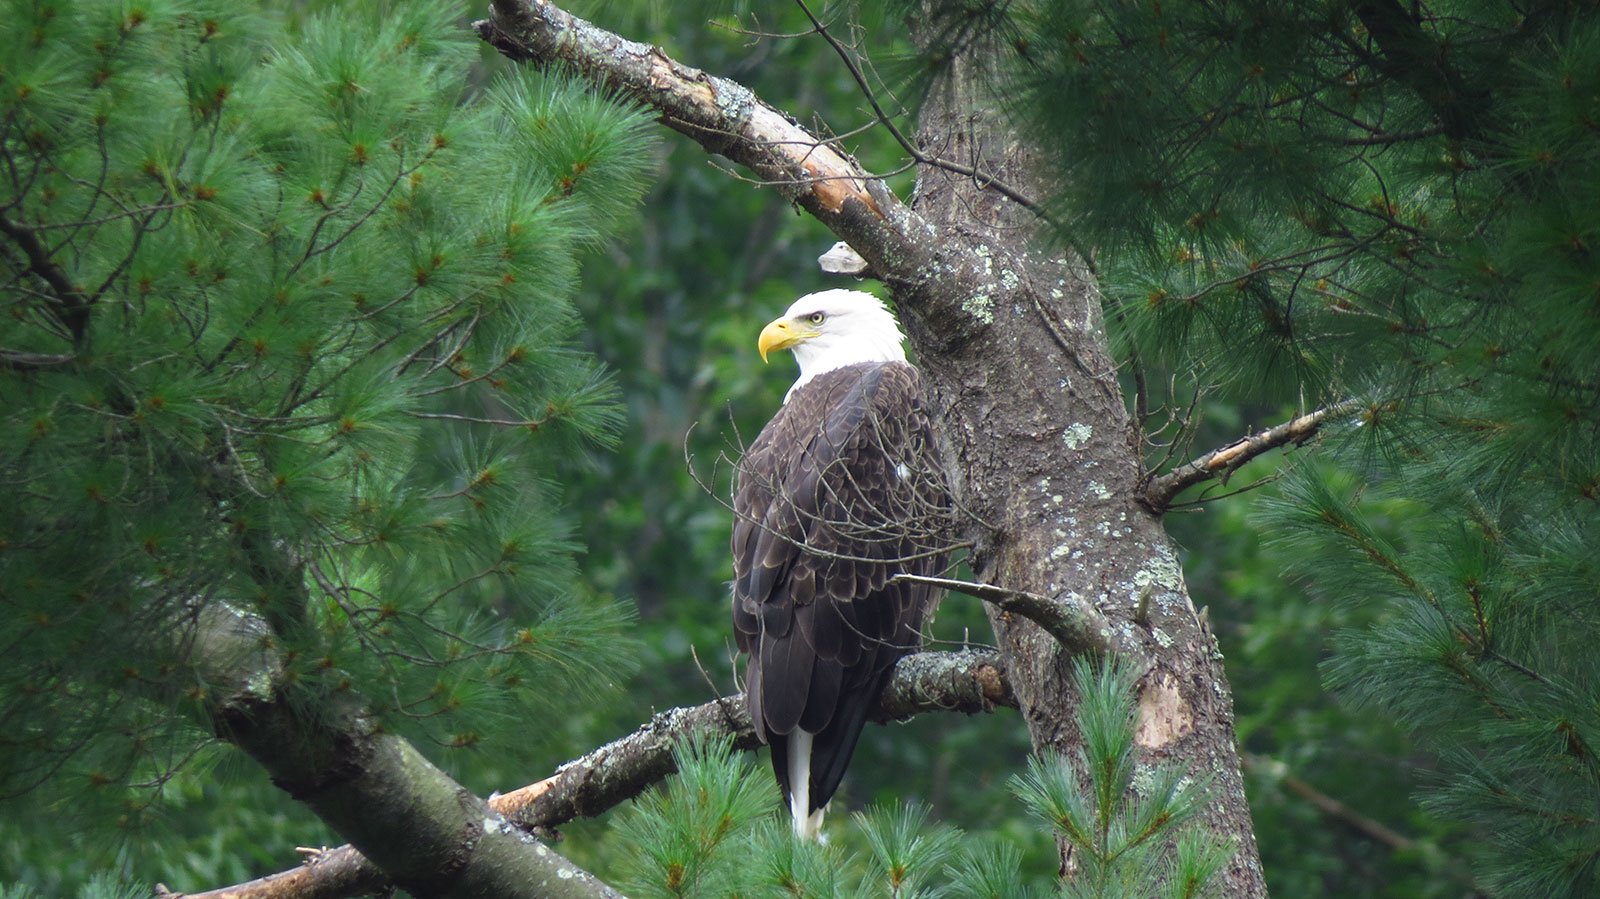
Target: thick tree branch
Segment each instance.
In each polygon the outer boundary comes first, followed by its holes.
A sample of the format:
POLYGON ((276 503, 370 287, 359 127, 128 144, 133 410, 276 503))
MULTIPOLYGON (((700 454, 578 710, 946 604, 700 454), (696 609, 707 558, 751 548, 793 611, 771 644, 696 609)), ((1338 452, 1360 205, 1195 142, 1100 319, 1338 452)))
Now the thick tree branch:
POLYGON ((1216 478, 1224 482, 1238 468, 1263 453, 1290 444, 1299 445, 1314 436, 1328 418, 1343 415, 1358 407, 1358 401, 1346 401, 1301 416, 1257 434, 1239 440, 1220 449, 1212 451, 1150 481, 1140 502, 1158 514, 1166 511, 1177 494, 1191 486, 1216 478))
MULTIPOLYGON (((677 739, 695 732, 731 736, 737 748, 752 749, 759 746, 742 695, 659 713, 633 733, 561 766, 551 777, 486 801, 492 812, 526 829, 550 828, 578 818, 596 816, 633 797, 674 772, 671 748, 677 739)), ((1015 707, 1016 702, 994 653, 969 651, 917 654, 901 660, 873 718, 878 721, 903 720, 928 711, 986 712, 998 706, 1015 707)), ((165 894, 192 899, 340 899, 383 890, 392 882, 354 847, 347 845, 316 854, 306 865, 238 885, 196 894, 165 894)))
MULTIPOLYGON (((601 90, 647 105, 665 122, 783 191, 855 250, 889 289, 941 420, 940 439, 958 503, 971 514, 962 527, 977 578, 1043 596, 1082 596, 1116 624, 1114 647, 1153 673, 1141 684, 1141 709, 1172 723, 1140 743, 1142 763, 1179 762, 1217 773, 1203 820, 1216 835, 1241 847, 1228 866, 1224 891, 1236 897, 1266 896, 1238 766, 1229 693, 1214 642, 1192 607, 1173 549, 1158 517, 1134 502, 1145 492, 1104 330, 1099 297, 1084 261, 1042 248, 1039 217, 997 191, 932 165, 920 165, 914 212, 852 162, 737 85, 682 66, 655 48, 629 42, 561 12, 545 0, 493 0, 491 19, 479 24, 480 34, 513 59, 568 67, 601 90), (1152 596, 1141 628, 1128 616, 1146 593, 1152 596)), ((955 48, 948 78, 926 96, 917 120, 924 146, 948 146, 942 156, 966 159, 1035 195, 1047 192, 1049 176, 1035 147, 1012 130, 985 78, 984 41, 955 48)), ((1031 739, 1038 750, 1071 753, 1082 737, 1072 720, 1071 656, 1056 637, 1018 615, 990 614, 1031 739)), ((926 21, 910 22, 913 41, 937 41, 926 21)))
MULTIPOLYGON (((287 685, 283 665, 264 621, 213 602, 198 610, 188 649, 198 684, 205 684, 205 705, 218 735, 239 746, 266 769, 276 785, 304 804, 365 854, 388 881, 418 896, 483 896, 570 899, 608 899, 619 894, 528 836, 424 758, 406 741, 383 730, 351 693, 334 690, 317 698, 287 685)), ((298 878, 283 877, 264 892, 217 891, 210 897, 329 895, 285 890, 298 878)), ((361 880, 346 876, 347 886, 361 880)))
POLYGON ((933 331, 952 341, 968 339, 990 321, 968 301, 985 290, 985 261, 962 241, 941 240, 935 227, 914 213, 880 182, 828 142, 813 135, 739 84, 678 63, 658 48, 628 40, 571 15, 545 0, 492 0, 490 17, 474 24, 481 36, 509 58, 545 66, 562 65, 609 91, 655 110, 665 125, 699 142, 705 149, 747 167, 807 211, 857 251, 907 310, 930 322, 933 331))
POLYGON ((1426 33, 1416 17, 1395 0, 1362 0, 1352 7, 1383 55, 1373 61, 1374 67, 1416 93, 1437 117, 1446 135, 1457 140, 1475 138, 1481 130, 1489 100, 1488 90, 1469 85, 1464 77, 1446 58, 1446 48, 1426 33))
POLYGON ((45 284, 57 302, 56 317, 72 336, 75 342, 80 342, 87 330, 89 308, 93 300, 73 284, 64 269, 51 259, 49 251, 33 230, 24 225, 0 216, 0 233, 9 238, 22 252, 28 263, 28 269, 45 284))
POLYGON ((901 573, 891 580, 920 583, 971 596, 992 604, 1002 612, 1027 618, 1045 629, 1066 649, 1072 653, 1101 655, 1109 651, 1110 625, 1101 612, 1088 602, 1067 598, 1055 599, 1037 594, 990 585, 937 577, 929 577, 901 573))

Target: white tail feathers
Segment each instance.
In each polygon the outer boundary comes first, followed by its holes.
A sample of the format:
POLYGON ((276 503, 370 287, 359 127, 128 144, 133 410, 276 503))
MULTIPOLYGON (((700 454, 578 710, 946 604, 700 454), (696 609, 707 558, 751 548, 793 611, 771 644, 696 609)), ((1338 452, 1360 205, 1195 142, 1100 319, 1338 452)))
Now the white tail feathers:
POLYGON ((801 839, 821 842, 820 831, 824 816, 825 808, 810 812, 810 766, 814 736, 797 727, 786 739, 789 745, 788 774, 790 789, 790 807, 795 835, 801 839))

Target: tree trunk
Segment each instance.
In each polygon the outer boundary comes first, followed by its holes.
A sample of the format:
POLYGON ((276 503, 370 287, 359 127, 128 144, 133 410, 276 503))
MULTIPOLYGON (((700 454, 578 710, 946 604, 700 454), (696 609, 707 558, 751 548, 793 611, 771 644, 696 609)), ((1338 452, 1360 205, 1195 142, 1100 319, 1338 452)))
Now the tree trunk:
MULTIPOLYGON (((1088 600, 1110 622, 1109 647, 1141 671, 1137 739, 1145 763, 1172 762, 1213 780, 1205 824, 1238 846, 1222 892, 1231 898, 1267 895, 1240 772, 1230 692, 1215 637, 1196 614, 1172 545, 1159 518, 1142 503, 1142 437, 1132 429, 1104 329, 1097 288, 1080 260, 1047 251, 1037 215, 975 180, 924 164, 912 206, 941 236, 978 252, 988 277, 961 305, 984 327, 951 340, 948 321, 929 321, 915 304, 902 303, 910 340, 943 417, 943 434, 973 547, 971 564, 979 580, 1076 604, 1088 600)), ((970 46, 921 109, 919 142, 951 159, 981 160, 981 169, 1034 197, 1045 197, 1027 147, 1006 129, 984 87, 982 46, 970 46)), ((1070 655, 1035 623, 991 610, 991 618, 1035 749, 1070 753, 1076 741, 1070 655)))

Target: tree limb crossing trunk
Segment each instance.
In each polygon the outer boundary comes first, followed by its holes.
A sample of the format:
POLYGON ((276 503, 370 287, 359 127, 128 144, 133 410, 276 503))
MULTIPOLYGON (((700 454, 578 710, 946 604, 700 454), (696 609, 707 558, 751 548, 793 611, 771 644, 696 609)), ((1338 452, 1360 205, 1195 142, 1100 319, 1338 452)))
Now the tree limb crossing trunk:
MULTIPOLYGON (((565 764, 548 778, 485 800, 488 809, 520 829, 552 828, 582 817, 594 817, 634 797, 676 770, 672 750, 676 742, 695 733, 730 738, 737 749, 752 750, 759 745, 742 693, 693 707, 672 709, 657 714, 632 733, 565 764)), ((993 653, 969 650, 957 652, 922 652, 900 659, 871 719, 875 721, 905 720, 927 712, 981 714, 999 707, 1015 707, 1015 700, 993 653)), ((160 886, 156 892, 158 899, 338 899, 383 893, 392 889, 395 882, 351 844, 321 851, 303 865, 240 884, 197 893, 174 893, 160 886)), ((552 864, 560 864, 559 857, 547 852, 552 864)))

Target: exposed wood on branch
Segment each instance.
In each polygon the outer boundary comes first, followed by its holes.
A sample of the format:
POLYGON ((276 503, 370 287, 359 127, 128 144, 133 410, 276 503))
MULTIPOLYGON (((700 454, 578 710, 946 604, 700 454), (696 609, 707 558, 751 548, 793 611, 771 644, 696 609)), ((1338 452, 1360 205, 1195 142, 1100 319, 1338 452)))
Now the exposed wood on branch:
POLYGON ((658 48, 627 40, 566 12, 545 0, 492 0, 490 18, 474 23, 480 35, 508 58, 544 66, 566 66, 602 88, 655 110, 664 124, 700 143, 705 149, 747 167, 817 219, 857 251, 873 273, 891 287, 904 309, 931 321, 946 320, 940 332, 965 338, 989 324, 964 306, 962 301, 982 291, 984 261, 963 242, 940 239, 936 229, 901 202, 885 185, 827 141, 813 135, 740 84, 676 62, 658 48))
MULTIPOLYGON (((1217 773, 1202 820, 1215 834, 1239 847, 1225 874, 1224 893, 1252 899, 1266 895, 1238 765, 1230 697, 1212 637, 1196 614, 1160 519, 1134 500, 1145 495, 1137 449, 1124 439, 1129 427, 1090 269, 1082 259, 1048 250, 1038 216, 979 178, 920 163, 914 211, 842 155, 736 85, 680 66, 659 50, 630 42, 567 15, 544 0, 495 0, 479 33, 512 58, 566 68, 603 90, 646 105, 667 125, 754 172, 756 180, 776 187, 852 247, 890 290, 943 424, 940 439, 958 505, 971 512, 962 535, 978 580, 1013 586, 1042 598, 1081 597, 1115 622, 1115 651, 1172 674, 1193 714, 1193 727, 1181 740, 1141 751, 1142 763, 1180 762, 1217 773), (1154 593, 1143 627, 1122 626, 1145 590, 1154 593)), ((957 47, 946 79, 924 96, 915 131, 947 153, 1038 197, 1048 194, 1051 181, 1031 143, 1014 132, 985 81, 987 44, 978 40, 957 47)), ((1029 620, 989 607, 997 638, 1033 744, 1039 751, 1072 752, 1080 739, 1061 641, 1029 620)), ((939 39, 928 21, 912 20, 911 39, 928 46, 939 39)))
MULTIPOLYGON (((695 732, 731 736, 737 749, 753 749, 758 746, 742 694, 695 706, 660 712, 631 734, 565 764, 548 778, 486 801, 489 808, 507 820, 529 829, 554 827, 577 818, 595 816, 635 796, 674 772, 671 749, 676 739, 695 732)), ((986 712, 998 706, 1016 706, 995 653, 969 651, 917 654, 901 660, 874 716, 877 721, 901 720, 929 711, 986 712)), ((354 847, 347 845, 315 854, 305 865, 235 886, 194 894, 162 893, 166 897, 192 899, 340 899, 380 891, 392 882, 354 847)))
POLYGON ((1336 417, 1353 411, 1360 404, 1355 401, 1347 401, 1303 415, 1262 432, 1239 440, 1220 449, 1209 452, 1150 481, 1142 498, 1143 503, 1158 514, 1166 511, 1178 493, 1189 487, 1213 479, 1220 479, 1224 484, 1235 470, 1263 453, 1290 444, 1299 445, 1314 436, 1329 417, 1336 417))

